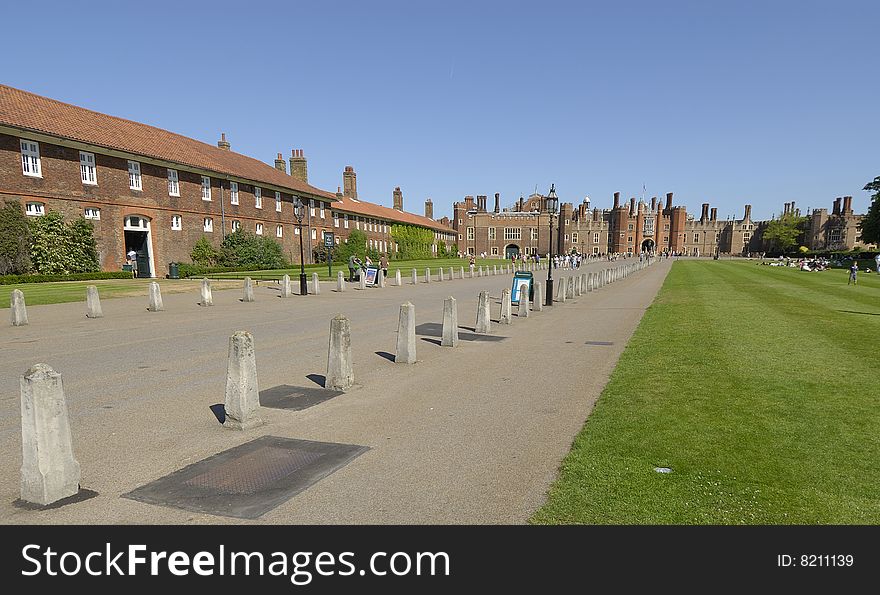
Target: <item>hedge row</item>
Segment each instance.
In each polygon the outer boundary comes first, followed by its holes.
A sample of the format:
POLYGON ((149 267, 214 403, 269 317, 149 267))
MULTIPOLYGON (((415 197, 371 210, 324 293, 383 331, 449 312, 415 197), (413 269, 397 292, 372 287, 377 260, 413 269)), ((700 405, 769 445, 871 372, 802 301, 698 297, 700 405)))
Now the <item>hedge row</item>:
POLYGON ((67 281, 99 280, 104 279, 132 279, 132 273, 124 271, 117 271, 115 272, 101 272, 79 273, 45 275, 35 274, 13 275, 0 276, 0 285, 6 285, 30 283, 37 283, 67 281))

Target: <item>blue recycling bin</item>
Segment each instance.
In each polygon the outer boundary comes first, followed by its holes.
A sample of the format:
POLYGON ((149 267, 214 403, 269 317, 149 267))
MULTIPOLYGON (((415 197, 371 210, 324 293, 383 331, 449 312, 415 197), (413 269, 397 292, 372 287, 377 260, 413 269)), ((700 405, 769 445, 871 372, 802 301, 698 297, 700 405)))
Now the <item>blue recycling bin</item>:
POLYGON ((528 291, 528 298, 530 302, 534 302, 534 280, 533 273, 529 271, 519 271, 514 274, 511 290, 511 300, 513 304, 518 304, 520 300, 519 296, 521 291, 528 291))

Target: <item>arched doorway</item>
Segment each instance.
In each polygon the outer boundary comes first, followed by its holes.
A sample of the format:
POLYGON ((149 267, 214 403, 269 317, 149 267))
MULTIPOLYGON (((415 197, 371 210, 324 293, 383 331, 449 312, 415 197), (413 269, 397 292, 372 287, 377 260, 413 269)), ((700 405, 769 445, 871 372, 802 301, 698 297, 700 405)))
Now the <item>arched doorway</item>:
POLYGON ((150 225, 150 218, 140 215, 129 215, 124 218, 124 239, 126 256, 133 250, 135 256, 137 277, 150 278, 155 277, 155 266, 152 251, 150 225))
POLYGON ((505 247, 505 258, 510 261, 514 257, 519 255, 520 249, 516 244, 510 244, 505 247))
POLYGON ((649 238, 644 240, 641 245, 642 252, 653 252, 655 244, 653 240, 649 238))

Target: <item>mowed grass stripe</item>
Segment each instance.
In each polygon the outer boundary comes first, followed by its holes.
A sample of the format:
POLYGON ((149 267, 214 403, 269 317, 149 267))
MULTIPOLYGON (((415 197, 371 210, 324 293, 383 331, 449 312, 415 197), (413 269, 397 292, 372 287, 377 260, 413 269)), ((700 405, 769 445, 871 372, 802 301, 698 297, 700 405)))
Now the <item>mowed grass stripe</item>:
POLYGON ((876 276, 862 275, 858 287, 846 287, 846 276, 835 271, 809 273, 745 262, 677 261, 655 302, 647 311, 582 432, 578 435, 544 506, 531 520, 538 523, 724 524, 755 523, 880 523, 880 433, 877 372, 872 347, 880 330, 880 316, 871 315, 880 303, 880 283, 876 276), (672 467, 672 474, 656 474, 653 467, 672 467))

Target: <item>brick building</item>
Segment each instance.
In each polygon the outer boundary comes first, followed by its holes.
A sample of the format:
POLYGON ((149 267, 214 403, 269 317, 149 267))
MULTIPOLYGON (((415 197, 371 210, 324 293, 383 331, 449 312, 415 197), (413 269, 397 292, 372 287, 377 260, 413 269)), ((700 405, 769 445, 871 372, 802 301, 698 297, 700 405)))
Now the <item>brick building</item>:
POLYGON ((352 228, 366 232, 369 247, 388 252, 396 251, 389 228, 396 223, 420 226, 433 231, 438 242, 454 244, 454 230, 441 221, 426 217, 403 212, 401 189, 394 189, 395 208, 390 209, 357 198, 355 170, 347 166, 342 176, 346 192, 328 192, 308 184, 307 161, 302 149, 293 149, 288 165, 279 152, 273 166, 233 151, 224 134, 215 146, 147 125, 91 111, 6 86, 0 85, 0 199, 19 199, 28 216, 40 216, 50 209, 61 211, 67 217, 85 216, 93 222, 101 265, 104 270, 120 270, 130 249, 138 253, 138 272, 144 276, 163 276, 169 262, 189 261, 193 245, 203 235, 218 247, 224 235, 238 229, 276 238, 290 261, 299 262, 299 230, 292 205, 297 196, 308 206, 302 225, 307 263, 312 259, 313 249, 323 244, 324 232, 334 232, 336 244, 346 240, 352 228))

